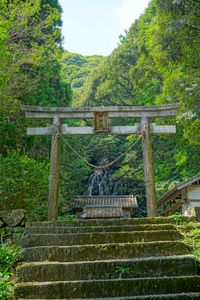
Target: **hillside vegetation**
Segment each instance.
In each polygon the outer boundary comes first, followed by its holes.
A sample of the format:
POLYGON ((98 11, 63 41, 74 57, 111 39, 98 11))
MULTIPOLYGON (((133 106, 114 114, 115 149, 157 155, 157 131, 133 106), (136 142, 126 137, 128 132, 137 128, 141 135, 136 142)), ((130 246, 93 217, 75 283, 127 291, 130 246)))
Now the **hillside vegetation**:
MULTIPOLYGON (((19 208, 27 208, 30 220, 45 219, 46 215, 50 141, 50 137, 26 137, 26 126, 46 125, 46 122, 32 122, 26 120, 20 110, 19 103, 46 106, 89 105, 154 105, 181 102, 181 109, 176 120, 166 120, 166 124, 177 124, 177 134, 168 136, 152 136, 155 165, 155 171, 158 197, 176 183, 199 173, 200 165, 200 123, 199 119, 200 79, 200 62, 199 58, 200 46, 200 0, 152 0, 145 12, 120 39, 118 46, 109 57, 94 56, 88 57, 63 51, 61 44, 61 8, 57 0, 48 0, 26 1, 18 0, 16 1, 3 1, 0 5, 0 132, 0 209, 19 208)), ((94 164, 104 164, 114 159, 124 151, 138 138, 134 135, 126 138, 97 135, 93 137, 63 137, 62 146, 62 161, 60 203, 60 210, 63 214, 68 208, 68 204, 74 196, 83 194, 87 191, 89 178, 93 171, 83 160, 87 160, 94 164), (66 142, 83 157, 78 157, 66 143, 66 142)), ((108 193, 137 195, 142 214, 145 209, 144 198, 144 180, 141 144, 132 149, 116 164, 102 175, 108 193)), ((91 125, 89 121, 84 120, 81 124, 91 125)), ((134 124, 136 120, 129 120, 127 124, 134 124)), ((164 120, 155 120, 162 125, 164 120)), ((98 192, 95 186, 94 193, 98 192)))
MULTIPOLYGON (((200 90, 199 86, 200 80, 200 67, 198 54, 200 49, 200 24, 199 20, 200 14, 200 1, 189 0, 175 1, 169 0, 165 1, 157 0, 152 0, 145 12, 120 39, 120 45, 111 55, 103 60, 89 75, 85 80, 79 99, 80 105, 156 105, 180 102, 181 108, 176 120, 166 120, 166 124, 177 124, 177 134, 168 136, 152 136, 154 151, 155 169, 158 197, 176 183, 199 173, 200 163, 198 159, 200 151, 199 146, 200 118, 199 102, 200 90)), ((117 186, 117 193, 133 193, 139 195, 139 200, 143 199, 143 165, 140 147, 135 151, 128 153, 123 161, 112 169, 109 175, 117 186)), ((93 162, 109 161, 129 146, 137 137, 131 136, 126 139, 122 138, 114 139, 106 137, 101 141, 99 137, 94 137, 87 150, 93 162)), ((155 120, 163 125, 164 120, 155 120)))

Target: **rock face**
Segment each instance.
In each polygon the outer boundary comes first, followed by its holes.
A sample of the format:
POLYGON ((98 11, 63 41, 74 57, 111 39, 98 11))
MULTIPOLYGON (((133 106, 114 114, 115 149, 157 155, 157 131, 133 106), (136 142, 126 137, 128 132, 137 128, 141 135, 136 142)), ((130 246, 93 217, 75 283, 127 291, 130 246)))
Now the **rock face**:
POLYGON ((200 221, 200 207, 191 207, 193 208, 189 208, 187 211, 189 217, 194 217, 198 220, 200 221))
POLYGON ((18 278, 16 286, 16 299, 107 299, 168 300, 200 299, 200 277, 197 273, 197 267, 195 259, 189 255, 190 251, 186 245, 181 242, 178 232, 168 218, 145 218, 143 219, 88 220, 65 222, 53 222, 31 223, 27 224, 24 236, 22 240, 24 262, 18 269, 18 278))
POLYGON ((25 217, 26 211, 22 209, 12 209, 14 210, 10 210, 0 211, 0 224, 7 226, 9 226, 14 227, 19 225, 23 222, 25 222, 25 217))

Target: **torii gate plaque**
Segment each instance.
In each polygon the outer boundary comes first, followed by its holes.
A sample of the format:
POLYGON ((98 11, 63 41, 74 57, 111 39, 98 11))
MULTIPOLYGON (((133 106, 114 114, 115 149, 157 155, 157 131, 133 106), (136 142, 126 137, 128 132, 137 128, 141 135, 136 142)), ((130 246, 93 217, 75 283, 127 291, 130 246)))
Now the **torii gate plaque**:
POLYGON ((176 133, 176 126, 174 125, 159 126, 154 123, 151 123, 151 120, 157 118, 174 117, 181 106, 178 104, 168 104, 170 105, 154 106, 111 106, 105 107, 101 106, 95 107, 43 107, 22 105, 21 108, 24 111, 27 118, 38 119, 53 119, 53 123, 52 126, 41 128, 27 128, 27 135, 52 135, 49 184, 48 211, 48 220, 52 221, 56 220, 58 212, 58 198, 59 182, 60 160, 60 151, 61 135, 91 135, 97 132, 105 132, 116 135, 125 135, 142 133, 144 168, 147 209, 148 217, 153 217, 157 215, 157 202, 156 198, 155 185, 153 161, 151 141, 151 134, 167 134, 176 133), (62 119, 94 119, 94 126, 84 127, 70 127, 66 124, 62 125, 61 122, 62 119), (113 119, 126 118, 140 118, 140 123, 137 123, 133 126, 108 126, 108 119, 113 119))

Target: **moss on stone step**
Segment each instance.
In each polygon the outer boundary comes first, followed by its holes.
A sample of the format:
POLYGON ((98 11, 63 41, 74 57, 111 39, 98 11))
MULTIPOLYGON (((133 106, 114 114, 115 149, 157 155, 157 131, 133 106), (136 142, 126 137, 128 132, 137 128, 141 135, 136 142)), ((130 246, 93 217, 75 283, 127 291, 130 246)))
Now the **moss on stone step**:
POLYGON ((26 261, 58 261, 62 262, 77 261, 83 261, 113 259, 122 259, 135 258, 155 256, 161 256, 180 255, 189 254, 190 250, 188 246, 178 241, 165 242, 134 243, 107 244, 92 245, 70 246, 52 246, 34 247, 26 248, 21 252, 26 261))
POLYGON ((27 223, 26 226, 27 228, 32 227, 66 227, 95 226, 112 226, 117 225, 115 226, 130 225, 153 224, 168 224, 173 223, 173 219, 168 218, 164 217, 158 217, 154 218, 140 218, 120 219, 103 219, 79 220, 67 221, 47 222, 49 221, 43 222, 37 222, 27 223))
POLYGON ((139 300, 200 300, 200 278, 197 274, 196 261, 189 255, 190 251, 188 246, 179 240, 179 235, 174 224, 176 220, 163 217, 159 218, 124 219, 106 220, 79 220, 67 222, 40 222, 27 224, 24 237, 22 241, 24 248, 22 253, 26 262, 18 268, 18 283, 16 287, 16 299, 57 299, 118 300, 132 299, 139 300))
MULTIPOLYGON (((105 298, 82 298, 70 299, 73 300, 199 300, 200 298, 200 293, 179 293, 181 294, 161 295, 142 296, 130 297, 123 297, 105 298)), ((38 299, 34 298, 30 300, 40 300, 42 299, 38 299)), ((26 299, 17 299, 20 300, 28 300, 26 299)), ((62 300, 68 300, 66 299, 59 299, 62 300)), ((50 300, 54 300, 56 299, 52 299, 50 300)))
POLYGON ((52 246, 59 245, 57 246, 78 245, 101 244, 114 243, 124 243, 139 242, 162 241, 168 241, 166 240, 172 241, 178 239, 180 236, 177 230, 167 230, 163 231, 148 231, 122 232, 112 233, 114 232, 108 233, 87 233, 65 234, 43 234, 25 235, 21 243, 22 247, 39 246, 52 246))
MULTIPOLYGON (((123 297, 105 298, 86 298, 70 299, 73 300, 199 300, 200 298, 200 293, 180 293, 182 294, 164 295, 159 295, 147 296, 127 297, 123 297)), ((30 300, 40 300, 42 299, 37 299, 33 299, 30 300)), ((17 299, 20 300, 28 300, 26 299, 17 299)), ((68 300, 66 299, 59 299, 62 300, 68 300)), ((56 299, 52 299, 50 300, 54 300, 56 299)))
POLYGON ((175 225, 171 224, 143 224, 141 225, 131 225, 111 226, 113 225, 107 226, 91 226, 71 227, 66 227, 68 226, 62 227, 49 227, 45 226, 37 227, 38 226, 30 227, 26 228, 26 233, 29 234, 53 234, 51 233, 58 234, 76 233, 97 232, 110 232, 141 231, 148 231, 154 230, 158 231, 165 230, 173 230, 175 229, 175 225))
POLYGON ((188 277, 184 276, 185 277, 169 277, 134 279, 108 280, 75 281, 63 282, 28 283, 18 284, 16 287, 16 294, 17 298, 31 298, 52 299, 52 297, 56 299, 88 298, 129 296, 161 294, 168 294, 186 292, 199 292, 200 288, 200 277, 196 276, 192 276, 188 277))
POLYGON ((180 276, 183 274, 186 276, 197 274, 197 267, 194 258, 190 256, 175 256, 171 257, 153 257, 140 259, 122 260, 97 261, 91 262, 57 263, 56 262, 50 263, 45 262, 41 263, 26 263, 18 268, 18 282, 51 281, 64 281, 100 279, 134 278, 169 276, 180 276))

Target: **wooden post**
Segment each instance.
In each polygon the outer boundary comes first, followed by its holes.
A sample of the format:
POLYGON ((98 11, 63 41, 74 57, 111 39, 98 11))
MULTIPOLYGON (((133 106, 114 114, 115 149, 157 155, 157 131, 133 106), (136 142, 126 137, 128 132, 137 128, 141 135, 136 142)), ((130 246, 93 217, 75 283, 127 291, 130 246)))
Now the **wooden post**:
POLYGON ((153 159, 152 151, 151 138, 151 133, 150 122, 149 118, 145 117, 141 118, 141 131, 144 132, 143 139, 143 152, 144 166, 145 186, 146 191, 147 211, 147 216, 149 217, 153 217, 157 216, 157 204, 155 186, 154 170, 153 159))
POLYGON ((61 136, 61 122, 59 117, 54 117, 54 132, 52 136, 51 152, 50 163, 49 187, 48 206, 48 221, 55 221, 57 217, 58 213, 58 203, 59 185, 59 181, 60 161, 60 156, 61 136))

